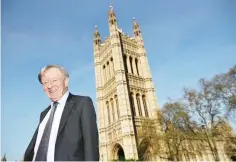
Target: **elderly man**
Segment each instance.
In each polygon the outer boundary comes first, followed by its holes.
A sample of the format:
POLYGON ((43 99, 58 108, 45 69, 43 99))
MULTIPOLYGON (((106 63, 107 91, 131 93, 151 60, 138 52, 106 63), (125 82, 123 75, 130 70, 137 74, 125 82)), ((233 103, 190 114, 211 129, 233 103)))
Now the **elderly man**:
POLYGON ((41 70, 38 76, 38 78, 46 94, 51 101, 51 104, 40 114, 40 122, 36 130, 30 143, 25 152, 24 161, 99 161, 99 144, 98 131, 96 121, 96 116, 93 104, 91 98, 83 96, 74 95, 68 92, 69 75, 65 69, 56 65, 49 65, 41 70))

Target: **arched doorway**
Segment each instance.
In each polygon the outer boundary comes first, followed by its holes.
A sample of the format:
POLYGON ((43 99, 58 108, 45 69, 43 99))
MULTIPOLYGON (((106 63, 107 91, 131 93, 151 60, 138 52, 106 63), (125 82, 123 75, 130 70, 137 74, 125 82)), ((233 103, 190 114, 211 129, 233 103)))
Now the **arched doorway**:
POLYGON ((123 161, 125 160, 125 154, 123 149, 121 145, 119 144, 115 144, 112 154, 113 154, 113 158, 114 160, 123 161))
POLYGON ((232 155, 234 156, 231 156, 231 160, 234 161, 236 161, 236 155, 232 155))
POLYGON ((117 153, 118 160, 120 161, 124 161, 125 159, 124 150, 120 147, 117 153))

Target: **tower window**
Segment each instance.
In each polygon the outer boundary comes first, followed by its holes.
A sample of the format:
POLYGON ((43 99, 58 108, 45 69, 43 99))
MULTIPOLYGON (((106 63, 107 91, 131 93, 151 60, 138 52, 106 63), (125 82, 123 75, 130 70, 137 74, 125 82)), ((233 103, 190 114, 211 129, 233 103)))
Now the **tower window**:
POLYGON ((105 84, 107 80, 106 73, 106 66, 104 64, 103 69, 103 71, 104 83, 105 84))
POLYGON ((147 107, 145 95, 143 95, 142 98, 144 109, 146 118, 147 117, 149 116, 147 107))
POLYGON ((130 65, 132 74, 133 74, 133 70, 132 61, 132 57, 130 57, 130 65))
POLYGON ((112 26, 114 23, 114 21, 113 20, 110 21, 111 23, 112 26))
POLYGON ((136 116, 135 107, 134 102, 134 98, 132 92, 131 94, 131 110, 134 116, 136 116))
POLYGON ((138 64, 138 60, 136 58, 135 61, 137 72, 138 76, 139 74, 139 69, 138 66, 139 68, 138 64))
POLYGON ((110 60, 111 72, 112 76, 114 76, 114 64, 112 56, 110 60))
POLYGON ((115 121, 115 117, 114 104, 113 99, 111 99, 111 103, 112 113, 113 121, 115 121))
POLYGON ((126 62, 127 56, 125 55, 123 55, 123 58, 125 70, 126 74, 128 72, 127 69, 127 60, 126 62))
POLYGON ((110 65, 108 61, 107 62, 107 80, 109 80, 111 76, 110 65))
POLYGON ((120 114, 119 107, 118 97, 116 96, 115 95, 116 104, 117 112, 118 120, 120 118, 120 114))
POLYGON ((111 123, 110 116, 109 103, 108 101, 106 102, 107 106, 107 111, 108 115, 107 113, 108 117, 108 124, 110 124, 111 123))
POLYGON ((142 116, 142 112, 140 100, 140 95, 138 93, 136 96, 138 108, 139 112, 139 116, 142 116))

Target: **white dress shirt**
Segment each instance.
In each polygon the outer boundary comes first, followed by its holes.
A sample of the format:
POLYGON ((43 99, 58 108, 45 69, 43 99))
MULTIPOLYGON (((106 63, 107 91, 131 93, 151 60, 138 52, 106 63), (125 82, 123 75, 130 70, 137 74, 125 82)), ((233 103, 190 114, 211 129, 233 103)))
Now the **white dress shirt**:
MULTIPOLYGON (((64 109, 65 104, 69 94, 68 90, 58 102, 59 103, 55 112, 53 121, 51 131, 48 148, 47 159, 47 161, 54 161, 54 155, 55 145, 57 137, 58 131, 59 126, 61 117, 64 109)), ((46 115, 45 117, 40 124, 37 137, 35 146, 34 151, 34 156, 33 161, 35 161, 36 154, 42 137, 44 130, 45 127, 50 115, 51 111, 51 108, 46 115)), ((53 106, 53 102, 51 102, 51 107, 53 106)))

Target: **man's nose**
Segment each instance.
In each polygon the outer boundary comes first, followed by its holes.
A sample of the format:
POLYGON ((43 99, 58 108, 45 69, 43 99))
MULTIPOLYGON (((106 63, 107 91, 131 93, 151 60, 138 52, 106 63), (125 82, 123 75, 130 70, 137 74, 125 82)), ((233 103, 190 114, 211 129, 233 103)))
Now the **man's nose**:
POLYGON ((51 88, 52 87, 52 83, 50 81, 48 84, 48 88, 51 88))

